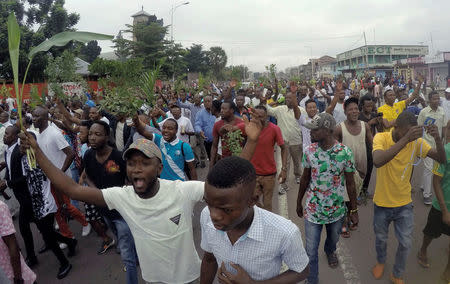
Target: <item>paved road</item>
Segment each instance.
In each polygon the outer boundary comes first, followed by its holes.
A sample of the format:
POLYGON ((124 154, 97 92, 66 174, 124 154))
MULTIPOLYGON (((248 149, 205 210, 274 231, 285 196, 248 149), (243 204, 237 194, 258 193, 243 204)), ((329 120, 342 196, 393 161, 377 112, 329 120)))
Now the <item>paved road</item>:
MULTIPOLYGON (((349 239, 341 239, 338 246, 338 252, 341 263, 340 267, 333 270, 327 266, 326 258, 323 252, 323 245, 325 234, 323 234, 319 259, 320 283, 352 284, 363 283, 389 283, 389 274, 391 273, 397 245, 394 235, 392 225, 389 239, 387 264, 385 274, 382 280, 376 281, 371 277, 370 270, 376 260, 374 244, 374 236, 372 226, 373 204, 369 201, 366 206, 361 206, 359 210, 360 226, 349 239)), ((58 264, 54 256, 49 252, 38 256, 40 264, 34 269, 38 276, 39 283, 84 283, 88 284, 113 283, 125 283, 125 274, 122 269, 120 257, 113 249, 106 254, 101 256, 95 255, 99 245, 99 240, 93 231, 88 237, 81 237, 81 226, 72 220, 70 224, 79 241, 79 245, 77 255, 71 259, 73 270, 65 280, 56 280, 56 275, 58 264)), ((421 174, 420 166, 415 171, 412 182, 415 189, 413 193, 415 218, 415 223, 413 247, 410 254, 405 275, 406 283, 445 283, 438 279, 446 265, 448 252, 448 238, 444 236, 432 243, 429 250, 429 255, 431 266, 428 270, 423 269, 417 264, 416 255, 422 239, 421 231, 425 225, 429 207, 423 205, 420 192, 417 187, 421 174)), ((298 188, 292 177, 289 182, 291 190, 285 195, 281 196, 274 194, 274 212, 287 216, 304 232, 304 221, 296 216, 295 208, 298 188)), ((194 235, 197 248, 200 240, 200 233, 198 221, 199 214, 204 205, 200 204, 194 209, 194 235)), ((36 248, 40 248, 42 244, 42 239, 33 225, 36 248)), ((203 169, 199 171, 199 178, 204 178, 207 170, 203 169)), ((21 237, 19 237, 20 246, 23 248, 21 237)), ((372 181, 371 186, 372 191, 374 186, 372 181)), ((16 219, 16 228, 18 228, 16 219)))

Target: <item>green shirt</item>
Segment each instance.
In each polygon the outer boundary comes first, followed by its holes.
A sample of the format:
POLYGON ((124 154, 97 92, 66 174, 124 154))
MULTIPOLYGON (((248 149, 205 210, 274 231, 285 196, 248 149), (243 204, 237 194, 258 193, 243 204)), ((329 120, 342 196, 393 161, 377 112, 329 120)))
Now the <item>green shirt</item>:
MULTIPOLYGON (((433 174, 442 177, 441 185, 443 192, 444 200, 447 208, 450 212, 450 143, 448 143, 443 147, 445 148, 446 158, 447 162, 444 164, 435 163, 433 170, 433 174)), ((436 197, 434 197, 432 203, 433 207, 437 209, 438 210, 440 210, 440 207, 436 197)))

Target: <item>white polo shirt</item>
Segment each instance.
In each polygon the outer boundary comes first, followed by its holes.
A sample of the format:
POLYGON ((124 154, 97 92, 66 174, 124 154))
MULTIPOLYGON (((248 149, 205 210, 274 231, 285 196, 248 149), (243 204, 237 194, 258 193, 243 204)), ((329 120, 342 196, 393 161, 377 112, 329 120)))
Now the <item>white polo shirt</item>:
POLYGON ((200 260, 196 251, 193 238, 192 217, 194 205, 203 198, 204 190, 204 183, 197 181, 171 181, 159 179, 160 185, 159 191, 154 197, 147 199, 140 198, 134 191, 133 186, 117 187, 103 189, 102 193, 109 209, 116 209, 126 221, 133 235, 142 273, 142 278, 148 282, 158 282, 178 284, 188 283, 197 279, 200 275, 200 260))
POLYGON ((254 207, 254 218, 250 227, 246 233, 236 242, 232 245, 225 231, 224 232, 216 229, 211 221, 209 208, 205 207, 202 212, 200 219, 202 235, 201 245, 202 249, 214 255, 219 266, 223 262, 227 270, 235 275, 235 270, 230 264, 231 262, 238 264, 249 274, 251 278, 258 281, 270 279, 279 275, 282 262, 286 264, 290 270, 300 273, 305 269, 309 262, 309 259, 303 246, 301 234, 297 226, 289 220, 283 217, 255 206, 254 207))

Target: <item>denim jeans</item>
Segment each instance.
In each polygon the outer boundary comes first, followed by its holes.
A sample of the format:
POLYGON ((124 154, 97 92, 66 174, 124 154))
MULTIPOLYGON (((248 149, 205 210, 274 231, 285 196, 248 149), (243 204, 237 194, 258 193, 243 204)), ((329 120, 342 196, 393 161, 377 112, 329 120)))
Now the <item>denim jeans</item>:
POLYGON ((391 222, 394 222, 395 235, 399 243, 396 254, 393 272, 394 277, 398 278, 402 278, 402 275, 405 269, 407 259, 412 243, 412 235, 414 222, 413 209, 413 203, 408 204, 400 207, 389 208, 385 207, 380 207, 374 204, 374 218, 373 225, 376 238, 376 244, 377 262, 383 265, 386 261, 386 256, 388 232, 389 226, 391 222))
POLYGON ((122 260, 126 268, 126 274, 127 284, 138 284, 137 267, 137 256, 135 246, 134 239, 129 228, 127 224, 123 218, 113 219, 108 218, 104 216, 105 221, 110 228, 114 228, 117 234, 118 244, 122 260))
MULTIPOLYGON (((305 219, 305 230, 306 248, 306 252, 309 258, 309 269, 310 267, 309 275, 307 279, 309 284, 318 284, 318 249, 320 242, 322 229, 324 225, 312 223, 305 219)), ((336 222, 325 224, 327 235, 326 242, 325 240, 324 250, 327 255, 334 253, 336 249, 336 245, 339 239, 340 234, 345 216, 344 216, 336 222)))

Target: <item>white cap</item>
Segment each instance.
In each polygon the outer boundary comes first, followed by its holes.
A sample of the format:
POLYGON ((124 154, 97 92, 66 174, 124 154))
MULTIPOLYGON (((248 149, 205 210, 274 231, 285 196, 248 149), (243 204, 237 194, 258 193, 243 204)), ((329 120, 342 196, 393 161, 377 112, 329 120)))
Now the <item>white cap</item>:
POLYGON ((445 92, 450 93, 450 87, 448 88, 447 89, 446 87, 445 92))

